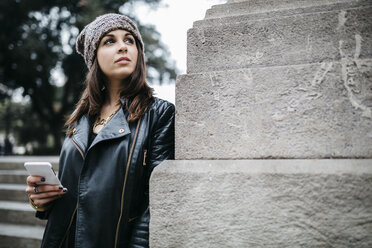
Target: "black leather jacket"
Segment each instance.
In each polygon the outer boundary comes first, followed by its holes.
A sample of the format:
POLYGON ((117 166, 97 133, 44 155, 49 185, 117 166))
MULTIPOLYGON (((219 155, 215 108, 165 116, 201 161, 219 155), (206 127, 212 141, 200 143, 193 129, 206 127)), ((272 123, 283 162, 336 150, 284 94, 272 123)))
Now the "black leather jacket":
POLYGON ((137 122, 127 123, 125 111, 118 111, 100 132, 88 148, 88 140, 91 125, 87 117, 82 117, 76 125, 72 138, 66 138, 61 151, 59 166, 59 177, 63 186, 68 188, 68 193, 56 201, 50 211, 36 214, 40 218, 48 218, 48 222, 45 230, 42 247, 61 247, 67 238, 72 236, 68 233, 75 231, 74 247, 88 248, 93 247, 149 247, 149 222, 150 218, 149 209, 148 185, 151 172, 162 160, 174 158, 174 105, 166 101, 156 98, 141 120, 137 138, 131 154, 132 145, 136 130, 137 122), (76 230, 70 230, 72 226, 76 226, 76 230))

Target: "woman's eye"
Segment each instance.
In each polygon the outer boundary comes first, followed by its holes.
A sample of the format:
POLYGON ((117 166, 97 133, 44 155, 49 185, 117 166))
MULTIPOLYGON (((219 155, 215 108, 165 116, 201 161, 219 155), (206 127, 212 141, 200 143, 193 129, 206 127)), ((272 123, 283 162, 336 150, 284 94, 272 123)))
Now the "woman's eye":
POLYGON ((131 38, 126 38, 124 41, 124 42, 132 44, 134 44, 134 40, 131 38))
POLYGON ((114 43, 114 40, 112 39, 107 39, 106 42, 105 40, 103 44, 105 45, 109 44, 114 43))

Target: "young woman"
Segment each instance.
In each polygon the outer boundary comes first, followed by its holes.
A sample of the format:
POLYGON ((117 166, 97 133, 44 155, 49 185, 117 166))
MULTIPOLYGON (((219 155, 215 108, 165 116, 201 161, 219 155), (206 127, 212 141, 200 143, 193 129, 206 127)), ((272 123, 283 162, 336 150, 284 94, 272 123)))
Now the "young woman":
POLYGON ((27 192, 32 206, 37 210, 36 216, 48 220, 41 247, 148 247, 149 229, 149 177, 154 167, 164 160, 174 158, 174 104, 152 97, 152 90, 145 81, 146 74, 142 38, 135 24, 128 17, 117 14, 106 14, 98 17, 84 28, 77 40, 76 49, 84 58, 89 70, 86 80, 86 87, 75 110, 66 122, 67 136, 61 150, 58 175, 63 185, 51 186, 53 185, 36 186, 45 179, 31 175, 27 179, 27 192))

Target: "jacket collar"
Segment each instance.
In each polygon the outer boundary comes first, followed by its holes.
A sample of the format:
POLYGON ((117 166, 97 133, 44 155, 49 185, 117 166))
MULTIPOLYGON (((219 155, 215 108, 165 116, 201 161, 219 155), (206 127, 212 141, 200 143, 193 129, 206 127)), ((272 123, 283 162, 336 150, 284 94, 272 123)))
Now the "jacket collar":
POLYGON ((72 137, 73 141, 78 145, 80 149, 86 153, 87 149, 93 146, 99 142, 106 140, 113 139, 125 136, 131 133, 124 111, 125 103, 125 99, 121 99, 122 106, 110 120, 101 130, 97 135, 92 144, 88 147, 90 129, 91 127, 89 119, 87 115, 82 116, 75 127, 75 130, 72 137))

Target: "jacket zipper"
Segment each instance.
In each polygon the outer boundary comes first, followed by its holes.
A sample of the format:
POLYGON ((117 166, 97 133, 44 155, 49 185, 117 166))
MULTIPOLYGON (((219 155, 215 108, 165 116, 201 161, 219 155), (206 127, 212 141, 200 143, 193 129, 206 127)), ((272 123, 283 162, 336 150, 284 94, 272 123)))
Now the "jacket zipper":
POLYGON ((147 165, 146 164, 146 162, 147 150, 144 150, 144 155, 143 162, 143 166, 147 165))
POLYGON ((130 222, 131 222, 135 220, 141 216, 137 216, 132 218, 131 218, 127 221, 130 222))
MULTIPOLYGON (((76 206, 74 210, 67 229, 63 237, 62 241, 59 246, 59 248, 61 248, 65 239, 66 239, 68 233, 70 229, 73 222, 74 217, 75 217, 78 205, 77 203, 76 206)), ((83 159, 84 161, 85 159, 85 157, 82 151, 79 147, 73 140, 71 137, 71 141, 76 148, 79 152, 81 155, 83 159)))
POLYGON ((135 136, 131 148, 128 159, 125 174, 124 181, 122 190, 121 201, 121 206, 120 213, 116 229, 115 242, 115 243, 114 247, 116 248, 117 246, 119 232, 121 219, 122 219, 124 204, 124 198, 126 185, 128 174, 128 172, 134 149, 138 133, 139 127, 141 122, 141 118, 140 118, 137 125, 136 130, 135 136))
POLYGON ((85 159, 85 157, 83 152, 82 151, 72 138, 71 137, 71 141, 76 148, 79 152, 81 155, 83 159, 84 161, 85 159))

